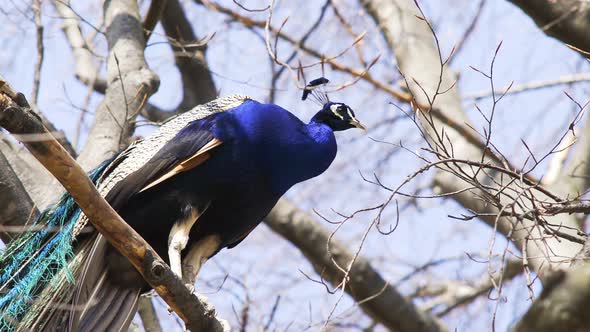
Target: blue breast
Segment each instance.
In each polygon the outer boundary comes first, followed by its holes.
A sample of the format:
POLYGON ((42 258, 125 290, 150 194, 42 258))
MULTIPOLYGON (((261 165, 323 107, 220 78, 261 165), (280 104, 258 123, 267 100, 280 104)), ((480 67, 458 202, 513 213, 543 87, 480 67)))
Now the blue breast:
POLYGON ((216 115, 212 124, 211 131, 215 137, 223 141, 228 147, 222 150, 226 155, 220 157, 227 158, 227 162, 238 163, 237 168, 243 172, 242 177, 263 175, 273 192, 281 194, 297 183, 319 175, 327 169, 335 157, 337 149, 335 138, 332 129, 324 124, 313 122, 305 124, 290 112, 274 104, 262 104, 255 101, 249 100, 238 107, 216 115))

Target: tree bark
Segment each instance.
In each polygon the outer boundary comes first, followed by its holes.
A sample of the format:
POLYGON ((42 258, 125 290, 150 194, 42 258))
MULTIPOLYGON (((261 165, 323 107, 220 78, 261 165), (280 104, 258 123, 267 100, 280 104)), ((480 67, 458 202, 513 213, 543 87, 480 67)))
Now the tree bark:
POLYGON ((25 104, 11 100, 6 94, 0 94, 0 126, 6 129, 14 135, 30 134, 45 135, 48 139, 39 141, 23 142, 30 152, 52 173, 71 195, 97 231, 101 233, 107 241, 129 260, 146 281, 186 323, 187 327, 193 331, 227 331, 225 323, 217 319, 214 309, 198 299, 171 270, 157 254, 110 206, 98 192, 82 168, 78 165, 61 145, 53 138, 40 121, 25 104))
POLYGON ((536 24, 544 33, 578 49, 586 57, 590 57, 590 34, 587 33, 590 29, 590 3, 582 0, 537 0, 533 1, 525 0, 508 0, 512 3, 517 6, 526 14, 531 17, 536 24))
POLYGON ((145 41, 136 0, 106 0, 104 4, 105 22, 107 29, 106 34, 109 50, 109 54, 107 62, 107 87, 104 99, 97 109, 95 118, 89 133, 89 138, 80 154, 78 161, 83 168, 88 170, 96 166, 101 162, 123 148, 128 144, 126 140, 133 131, 134 127, 134 120, 141 110, 149 96, 155 92, 159 84, 159 79, 147 66, 144 56, 145 41))
POLYGON ((539 298, 536 299, 529 310, 513 329, 516 332, 541 332, 564 331, 580 332, 587 331, 590 324, 590 318, 588 315, 588 309, 590 306, 590 264, 586 263, 566 272, 561 271, 556 273, 549 282, 544 285, 544 289, 539 298))
MULTIPOLYGON (((346 292, 358 302, 363 310, 376 321, 393 331, 408 332, 446 331, 445 327, 434 317, 416 308, 414 304, 403 297, 388 281, 384 280, 365 258, 359 256, 353 264, 350 270, 350 278, 347 282, 346 292)), ((294 244, 312 264, 317 273, 334 285, 338 285, 344 276, 343 272, 332 262, 332 258, 342 267, 348 266, 353 259, 354 254, 348 251, 344 245, 332 239, 330 243, 330 251, 327 250, 327 244, 330 238, 330 233, 324 229, 309 215, 296 207, 285 199, 281 199, 265 219, 265 223, 273 230, 294 244)))
MULTIPOLYGON (((434 100, 433 108, 425 112, 418 110, 418 117, 421 121, 421 127, 431 141, 444 131, 445 136, 444 140, 452 142, 454 157, 469 160, 481 160, 485 152, 468 141, 462 133, 435 116, 430 117, 427 112, 442 112, 445 118, 449 118, 460 124, 470 124, 462 107, 460 95, 456 83, 456 76, 450 69, 443 65, 445 56, 439 53, 433 34, 426 21, 421 19, 422 15, 413 0, 362 0, 363 5, 379 27, 387 43, 393 51, 397 65, 406 79, 408 86, 418 105, 428 105, 434 100), (426 117, 433 120, 434 126, 427 124, 426 117)), ((547 238, 537 228, 536 223, 527 219, 520 221, 505 217, 498 218, 492 216, 480 218, 512 241, 518 249, 526 248, 528 263, 536 272, 542 275, 543 269, 565 267, 581 248, 580 244, 553 238, 547 238)), ((440 171, 435 175, 436 192, 441 193, 451 193, 471 186, 452 173, 440 171)), ((481 193, 469 191, 453 197, 468 210, 479 212, 487 211, 498 213, 498 209, 481 202, 481 193)), ((575 236, 579 225, 573 216, 561 215, 547 218, 551 223, 562 226, 568 234, 575 236)), ((508 180, 500 174, 490 173, 488 177, 480 175, 479 180, 486 185, 506 184, 508 180)), ((504 197, 502 204, 510 204, 504 197)), ((488 157, 485 162, 492 162, 488 157)))

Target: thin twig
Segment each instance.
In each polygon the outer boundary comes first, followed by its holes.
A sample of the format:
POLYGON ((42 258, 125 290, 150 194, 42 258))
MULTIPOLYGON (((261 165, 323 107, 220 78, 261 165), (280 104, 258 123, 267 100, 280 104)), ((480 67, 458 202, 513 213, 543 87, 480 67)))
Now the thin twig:
POLYGON ((43 62, 44 56, 43 33, 44 28, 43 28, 41 16, 41 4, 40 0, 33 0, 32 8, 34 15, 34 20, 36 28, 36 39, 37 55, 35 67, 33 89, 31 95, 31 100, 32 104, 37 105, 40 87, 41 73, 43 62))

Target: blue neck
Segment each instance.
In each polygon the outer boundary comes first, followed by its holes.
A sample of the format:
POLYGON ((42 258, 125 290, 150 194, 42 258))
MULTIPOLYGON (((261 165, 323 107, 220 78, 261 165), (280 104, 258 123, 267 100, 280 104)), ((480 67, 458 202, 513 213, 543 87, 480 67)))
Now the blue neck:
POLYGON ((307 124, 303 123, 295 116, 279 106, 272 104, 261 104, 255 101, 248 101, 235 109, 221 114, 213 130, 215 136, 228 143, 234 136, 235 151, 239 151, 239 156, 234 156, 235 160, 240 160, 244 172, 255 172, 264 177, 272 192, 281 195, 297 183, 315 177, 327 169, 335 157, 337 148, 333 131, 329 126, 314 118, 307 124))
POLYGON ((336 155, 337 147, 333 131, 330 127, 324 124, 316 122, 312 120, 307 126, 302 123, 299 137, 286 138, 284 142, 284 147, 280 153, 272 154, 267 171, 271 176, 271 186, 273 190, 280 193, 284 193, 295 184, 317 176, 324 172, 330 166, 336 155))

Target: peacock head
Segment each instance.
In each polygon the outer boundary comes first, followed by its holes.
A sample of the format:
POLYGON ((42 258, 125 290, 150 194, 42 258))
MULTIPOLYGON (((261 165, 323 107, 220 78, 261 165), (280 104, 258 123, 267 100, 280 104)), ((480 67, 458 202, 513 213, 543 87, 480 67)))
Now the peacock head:
POLYGON ((312 121, 325 124, 335 131, 340 131, 352 128, 357 128, 366 130, 366 127, 359 122, 355 117, 354 111, 350 107, 343 103, 333 102, 327 102, 319 112, 313 117, 312 121))
POLYGON ((367 128, 359 122, 355 117, 354 111, 350 107, 343 103, 331 102, 323 88, 329 81, 329 80, 323 77, 320 77, 309 82, 303 90, 302 100, 306 100, 310 95, 318 104, 323 105, 321 110, 312 118, 312 122, 327 124, 333 131, 340 131, 352 128, 359 128, 365 130, 367 128))

